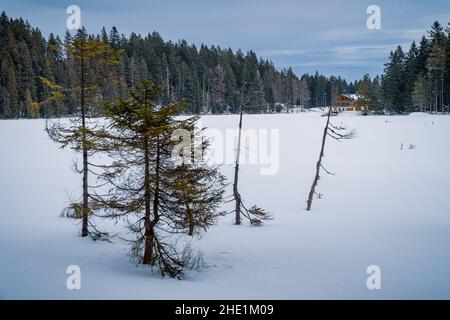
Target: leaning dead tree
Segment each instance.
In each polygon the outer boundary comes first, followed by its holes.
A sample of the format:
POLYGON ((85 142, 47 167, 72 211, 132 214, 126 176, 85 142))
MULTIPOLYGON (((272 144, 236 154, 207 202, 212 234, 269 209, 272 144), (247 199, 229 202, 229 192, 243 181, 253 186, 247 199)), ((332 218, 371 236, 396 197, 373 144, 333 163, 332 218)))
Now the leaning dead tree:
MULTIPOLYGON (((241 90, 241 100, 239 121, 238 132, 238 139, 236 157, 234 174, 233 191, 233 196, 235 203, 235 225, 242 225, 241 216, 243 216, 249 220, 251 224, 257 226, 262 225, 263 220, 268 220, 272 219, 272 215, 268 212, 261 208, 255 205, 250 208, 250 209, 245 206, 243 202, 240 194, 238 190, 239 170, 240 165, 242 130, 244 104, 244 89, 245 85, 250 83, 245 83, 241 90)), ((249 100, 250 101, 249 97, 251 96, 252 91, 249 92, 251 93, 247 95, 247 104, 249 100)))
POLYGON ((334 174, 326 169, 322 163, 322 161, 324 154, 327 136, 332 138, 337 141, 352 139, 356 137, 356 130, 352 129, 348 130, 346 127, 340 126, 336 126, 331 123, 332 108, 330 106, 327 115, 327 119, 323 134, 321 148, 319 158, 316 165, 316 171, 315 175, 309 194, 307 202, 307 211, 310 211, 312 204, 313 199, 316 192, 316 188, 320 179, 321 170, 328 174, 332 175, 334 174))

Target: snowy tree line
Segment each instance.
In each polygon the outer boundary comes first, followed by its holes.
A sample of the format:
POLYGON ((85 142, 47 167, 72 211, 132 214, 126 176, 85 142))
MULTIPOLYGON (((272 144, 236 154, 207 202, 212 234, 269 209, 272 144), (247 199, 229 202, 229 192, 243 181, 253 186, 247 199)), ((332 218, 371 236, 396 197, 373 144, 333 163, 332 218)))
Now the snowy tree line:
MULTIPOLYGON (((239 112, 241 90, 246 82, 252 84, 245 89, 249 95, 247 112, 265 112, 280 111, 277 103, 285 105, 288 110, 295 105, 310 107, 328 106, 331 102, 334 91, 355 93, 358 83, 350 83, 339 77, 326 77, 317 73, 313 75, 306 74, 299 77, 290 68, 280 71, 276 69, 272 62, 258 58, 255 52, 251 51, 244 54, 241 50, 223 49, 219 47, 202 45, 198 48, 182 40, 176 42, 164 41, 156 31, 145 36, 133 33, 127 38, 114 27, 108 32, 103 28, 99 34, 87 35, 86 30, 79 30, 90 38, 107 44, 114 49, 123 49, 123 54, 120 63, 108 69, 92 65, 87 76, 102 83, 102 88, 93 104, 98 114, 102 113, 100 106, 102 101, 124 94, 142 80, 147 79, 165 87, 160 103, 167 103, 185 98, 188 104, 185 112, 194 114, 207 113, 239 112)), ((42 76, 65 89, 69 89, 77 85, 72 63, 67 53, 68 44, 75 36, 67 32, 64 39, 50 34, 47 40, 42 36, 41 31, 22 19, 11 19, 3 12, 0 17, 0 118, 29 118, 74 115, 80 112, 77 94, 66 95, 60 103, 40 103, 49 95, 48 87, 40 81, 42 76)))
POLYGON ((413 41, 407 53, 399 46, 390 54, 381 78, 375 77, 372 81, 367 74, 358 86, 358 93, 362 98, 361 104, 368 106, 369 111, 378 113, 385 112, 402 113, 415 111, 430 112, 448 112, 450 100, 450 24, 445 28, 437 21, 432 25, 427 37, 423 36, 419 44, 413 41))
MULTIPOLYGON (((427 37, 423 37, 418 44, 414 41, 407 53, 399 46, 390 55, 383 74, 372 79, 367 74, 360 80, 350 83, 338 76, 325 77, 317 72, 313 75, 305 74, 298 77, 291 69, 277 70, 272 62, 260 58, 252 51, 245 53, 213 46, 201 45, 199 49, 183 40, 176 42, 164 41, 156 31, 144 36, 133 33, 127 38, 114 27, 108 33, 104 27, 98 35, 88 35, 84 29, 80 31, 90 38, 124 51, 120 63, 107 70, 91 65, 88 76, 103 84, 96 100, 92 101, 95 111, 100 115, 102 102, 127 92, 143 79, 148 79, 165 87, 160 103, 167 103, 183 99, 187 101, 186 113, 196 114, 205 113, 239 113, 242 87, 246 89, 248 95, 246 112, 279 112, 283 104, 288 111, 294 106, 321 107, 332 104, 334 95, 342 93, 356 93, 365 98, 361 102, 374 112, 447 111, 450 97, 450 27, 444 28, 437 20, 432 26, 427 37), (244 83, 252 83, 247 88, 244 83)), ((3 12, 0 17, 0 118, 30 118, 75 115, 80 112, 77 95, 66 95, 60 103, 41 103, 49 94, 49 88, 41 80, 42 76, 66 89, 76 86, 77 79, 74 75, 73 64, 67 54, 68 45, 75 36, 67 32, 63 40, 51 33, 46 41, 40 30, 22 19, 11 19, 3 12)))

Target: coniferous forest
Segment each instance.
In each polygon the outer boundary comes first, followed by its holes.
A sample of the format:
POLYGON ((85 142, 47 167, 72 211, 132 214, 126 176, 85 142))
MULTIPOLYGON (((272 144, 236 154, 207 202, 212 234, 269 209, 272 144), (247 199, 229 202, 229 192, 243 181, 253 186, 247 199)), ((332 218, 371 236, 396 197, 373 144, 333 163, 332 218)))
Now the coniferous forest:
MULTIPOLYGON (((277 70, 272 62, 259 58, 253 50, 248 52, 203 45, 199 48, 182 40, 176 42, 166 41, 156 32, 143 36, 133 33, 128 37, 122 34, 114 27, 109 32, 103 28, 99 34, 88 34, 85 29, 79 30, 90 39, 106 43, 116 50, 123 49, 123 55, 119 64, 106 70, 92 66, 89 71, 91 76, 107 81, 98 97, 98 106, 104 100, 123 95, 142 80, 148 79, 165 87, 162 104, 184 99, 188 101, 187 112, 192 114, 209 113, 238 113, 242 84, 251 84, 247 90, 249 95, 247 112, 257 113, 281 111, 280 104, 286 105, 287 110, 296 105, 311 108, 331 105, 335 93, 358 93, 366 98, 371 111, 407 112, 416 110, 445 111, 450 99, 450 27, 445 28, 438 22, 434 22, 427 36, 423 36, 419 43, 413 42, 407 53, 399 46, 389 55, 383 75, 372 78, 368 75, 359 81, 349 82, 339 76, 327 77, 319 74, 298 76, 290 69, 277 70)), ((67 56, 67 46, 75 35, 67 32, 64 38, 50 34, 46 40, 40 30, 22 19, 11 19, 3 12, 0 17, 0 56, 1 62, 0 85, 0 118, 26 118, 67 116, 76 114, 79 107, 76 95, 66 96, 61 103, 42 103, 49 94, 49 88, 41 81, 43 77, 65 88, 70 88, 76 81, 73 77, 73 66, 67 56)), ((101 107, 96 111, 101 115, 101 107)))
MULTIPOLYGON (((114 49, 124 49, 123 57, 119 65, 108 70, 96 70, 95 65, 90 68, 90 73, 112 80, 100 95, 103 100, 122 94, 135 86, 140 80, 148 79, 165 86, 163 103, 185 99, 189 102, 188 112, 196 114, 205 112, 218 113, 228 112, 235 113, 239 109, 240 91, 243 83, 251 83, 253 87, 252 112, 274 111, 275 103, 284 103, 292 106, 298 104, 313 106, 326 106, 330 100, 332 86, 345 91, 354 92, 354 84, 335 77, 327 78, 318 74, 313 76, 305 75, 299 79, 290 69, 278 71, 270 61, 259 59, 253 51, 247 53, 203 45, 199 48, 182 40, 176 43, 165 41, 155 31, 144 37, 133 33, 127 38, 114 27, 108 32, 104 29, 98 35, 89 35, 89 38, 107 43, 114 49)), ((73 36, 68 32, 64 39, 51 34, 47 41, 42 35, 39 29, 34 28, 22 19, 9 19, 3 11, 1 18, 1 48, 2 72, 1 87, 3 100, 0 113, 3 118, 51 117, 75 114, 79 104, 75 98, 68 97, 59 105, 45 105, 37 110, 33 110, 33 102, 44 100, 48 93, 38 77, 43 77, 64 87, 70 87, 74 82, 71 71, 72 66, 65 51, 73 36)))
MULTIPOLYGON (((445 111, 450 99, 450 27, 445 28, 436 20, 427 36, 423 36, 419 43, 414 42, 406 53, 400 45, 389 55, 383 75, 372 78, 367 74, 360 81, 348 82, 339 76, 327 77, 319 74, 298 76, 290 69, 277 70, 272 62, 259 58, 254 51, 244 52, 212 46, 201 45, 199 49, 183 40, 176 42, 166 41, 156 32, 143 36, 133 33, 128 38, 113 27, 109 32, 103 28, 99 34, 87 34, 86 30, 79 30, 90 39, 106 43, 114 49, 123 49, 123 55, 119 64, 106 70, 90 67, 91 77, 109 81, 97 98, 98 106, 105 100, 125 94, 142 80, 149 79, 165 87, 162 104, 184 99, 188 101, 187 112, 192 114, 211 113, 238 113, 242 85, 249 82, 252 88, 247 90, 250 97, 246 111, 256 113, 281 111, 280 104, 286 105, 287 110, 296 105, 309 108, 327 106, 332 103, 334 95, 340 93, 358 93, 366 98, 370 110, 377 112, 445 111)), ((3 12, 0 17, 0 56, 1 62, 0 85, 0 118, 27 118, 68 116, 76 114, 79 106, 76 96, 66 96, 61 103, 42 103, 50 93, 41 76, 65 88, 71 87, 74 83, 71 60, 67 58, 67 46, 75 35, 67 32, 64 39, 52 34, 46 40, 40 30, 22 19, 11 19, 3 12)))

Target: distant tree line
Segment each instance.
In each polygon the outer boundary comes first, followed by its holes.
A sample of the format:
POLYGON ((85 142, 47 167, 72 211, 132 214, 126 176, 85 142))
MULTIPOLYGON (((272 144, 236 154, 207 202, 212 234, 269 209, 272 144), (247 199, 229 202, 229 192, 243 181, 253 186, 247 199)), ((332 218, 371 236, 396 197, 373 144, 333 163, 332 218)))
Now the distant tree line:
POLYGON ((427 37, 423 36, 418 46, 414 40, 411 45, 409 51, 405 53, 400 45, 395 51, 391 52, 388 61, 385 65, 384 73, 379 80, 378 76, 372 80, 367 74, 358 86, 358 93, 362 98, 361 104, 367 105, 372 112, 385 112, 402 113, 415 111, 430 112, 448 112, 450 100, 450 24, 445 28, 437 21, 432 25, 427 37))
MULTIPOLYGON (((241 50, 223 49, 219 47, 202 45, 198 48, 182 40, 176 42, 164 41, 157 32, 150 33, 144 37, 133 33, 127 38, 114 27, 108 32, 103 28, 99 34, 89 36, 84 29, 77 31, 87 35, 90 40, 96 40, 107 44, 114 49, 122 49, 124 53, 119 64, 107 69, 94 65, 90 66, 86 76, 102 88, 93 104, 93 110, 100 114, 102 102, 116 96, 121 96, 137 85, 142 80, 150 80, 165 87, 160 103, 164 104, 184 99, 188 102, 187 113, 197 114, 204 113, 239 113, 242 90, 245 86, 248 95, 246 112, 268 112, 279 111, 282 103, 288 110, 295 105, 310 107, 317 107, 329 105, 335 92, 346 92, 355 93, 359 82, 349 83, 340 77, 326 77, 317 73, 313 75, 306 74, 299 77, 290 69, 277 70, 272 62, 260 58, 252 51, 244 54, 241 50)), ((43 78, 61 86, 65 91, 78 86, 73 64, 67 52, 68 45, 76 35, 67 32, 64 39, 50 34, 46 41, 40 30, 22 19, 11 19, 3 12, 0 17, 0 118, 21 118, 56 117, 76 114, 80 112, 80 102, 77 94, 65 95, 62 102, 44 101, 49 94, 49 89, 42 80, 43 78)))
MULTIPOLYGON (((382 75, 372 78, 367 74, 360 80, 349 82, 338 76, 327 77, 318 73, 298 76, 290 69, 277 70, 272 62, 258 57, 252 50, 244 54, 241 50, 223 49, 219 47, 202 45, 198 48, 182 40, 176 42, 164 41, 156 31, 144 36, 133 33, 127 38, 114 27, 108 33, 104 27, 98 35, 88 35, 85 29, 77 31, 85 34, 91 40, 99 41, 116 50, 124 50, 120 63, 107 69, 95 65, 89 66, 87 73, 90 82, 102 88, 92 103, 91 110, 99 116, 104 101, 127 93, 143 80, 151 80, 165 88, 160 103, 164 104, 185 99, 188 105, 186 112, 191 114, 210 113, 220 114, 225 112, 238 113, 242 94, 247 94, 245 112, 280 112, 283 105, 288 111, 294 106, 321 107, 331 105, 337 93, 358 93, 362 98, 359 104, 364 104, 372 112, 448 111, 450 96, 450 25, 445 28, 438 22, 434 22, 427 36, 422 37, 419 44, 413 42, 408 52, 404 52, 401 46, 391 53, 382 75)), ((63 40, 52 34, 45 40, 40 30, 22 19, 11 19, 3 12, 0 16, 0 118, 20 118, 55 117, 73 115, 80 113, 80 103, 78 94, 65 94, 63 101, 47 100, 50 90, 42 79, 46 79, 68 90, 78 86, 75 67, 68 54, 68 44, 77 36, 67 32, 63 40)))

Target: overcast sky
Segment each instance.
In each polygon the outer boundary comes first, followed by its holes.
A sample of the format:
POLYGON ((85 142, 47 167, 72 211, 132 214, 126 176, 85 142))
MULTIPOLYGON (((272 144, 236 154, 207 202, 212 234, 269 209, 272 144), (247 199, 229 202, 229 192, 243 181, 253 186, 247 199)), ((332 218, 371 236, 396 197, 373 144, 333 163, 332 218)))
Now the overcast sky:
POLYGON ((433 21, 437 20, 446 25, 450 20, 450 0, 307 0, 128 0, 124 1, 104 0, 61 1, 55 0, 40 1, 32 0, 0 0, 0 10, 5 10, 10 17, 22 17, 41 29, 46 37, 50 32, 61 35, 65 33, 67 15, 66 10, 68 5, 75 4, 81 8, 82 22, 91 33, 98 33, 103 25, 109 30, 114 25, 125 35, 135 32, 143 35, 156 30, 167 40, 177 41, 182 38, 197 45, 202 43, 246 51, 252 49, 260 56, 272 60, 279 69, 291 66, 297 74, 320 72, 326 75, 340 75, 351 81, 361 78, 365 72, 373 76, 382 72, 383 65, 389 52, 399 44, 407 48, 412 40, 420 40, 421 36, 426 33, 433 21), (368 5, 377 4, 381 9, 381 30, 369 30, 366 25, 368 5))

